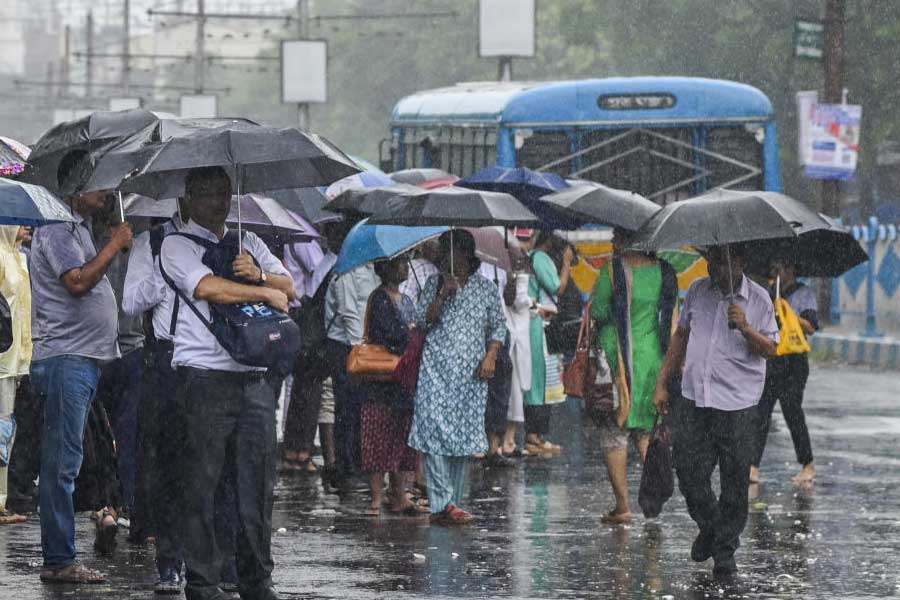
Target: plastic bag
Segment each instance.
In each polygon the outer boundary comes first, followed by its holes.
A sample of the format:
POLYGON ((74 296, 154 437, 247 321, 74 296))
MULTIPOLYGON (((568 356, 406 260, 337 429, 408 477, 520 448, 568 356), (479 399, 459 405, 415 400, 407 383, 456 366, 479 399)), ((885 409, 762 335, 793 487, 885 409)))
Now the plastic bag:
POLYGON ((777 297, 775 301, 775 307, 777 316, 781 326, 780 333, 780 341, 777 348, 776 354, 779 356, 794 354, 802 354, 810 352, 810 347, 798 318, 796 314, 784 298, 777 297))

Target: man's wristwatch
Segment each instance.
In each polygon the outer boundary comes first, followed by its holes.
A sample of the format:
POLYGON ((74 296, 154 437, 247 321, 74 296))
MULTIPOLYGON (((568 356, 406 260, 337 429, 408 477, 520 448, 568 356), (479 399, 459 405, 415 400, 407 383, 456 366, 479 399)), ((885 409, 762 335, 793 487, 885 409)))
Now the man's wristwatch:
POLYGON ((267 275, 265 271, 261 267, 260 269, 260 277, 258 281, 259 284, 264 285, 266 284, 267 280, 267 275))

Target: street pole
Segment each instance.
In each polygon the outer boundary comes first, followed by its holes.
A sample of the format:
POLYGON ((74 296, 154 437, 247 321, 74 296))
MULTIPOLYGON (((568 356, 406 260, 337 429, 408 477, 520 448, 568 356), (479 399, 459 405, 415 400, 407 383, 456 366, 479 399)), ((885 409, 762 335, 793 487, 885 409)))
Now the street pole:
MULTIPOLYGON (((824 75, 824 103, 836 104, 842 102, 844 89, 845 47, 845 0, 826 0, 825 24, 824 75)), ((820 211, 835 218, 840 215, 841 185, 839 180, 823 180, 820 211)), ((819 314, 824 317, 826 326, 831 324, 832 286, 829 280, 821 280, 818 291, 819 314)))
POLYGON ((92 11, 88 11, 86 19, 86 51, 87 55, 86 62, 86 84, 85 95, 89 98, 93 98, 93 63, 92 56, 94 52, 93 36, 94 32, 92 11))
MULTIPOLYGON (((308 36, 308 4, 307 0, 297 0, 297 13, 298 33, 299 39, 306 40, 308 36)), ((309 103, 298 103, 298 128, 304 131, 308 131, 310 126, 309 103)))
POLYGON ((61 96, 68 96, 69 92, 69 88, 71 61, 71 27, 67 24, 64 29, 64 50, 62 67, 61 72, 61 96))
POLYGON ((512 57, 500 57, 498 68, 498 78, 500 82, 507 82, 512 81, 513 74, 512 67, 512 57))
POLYGON ((128 96, 130 92, 129 88, 130 86, 130 0, 123 0, 123 27, 122 50, 122 80, 123 96, 128 96))
POLYGON ((197 0, 197 20, 195 58, 195 80, 194 85, 196 94, 203 94, 205 82, 205 16, 205 0, 197 0))

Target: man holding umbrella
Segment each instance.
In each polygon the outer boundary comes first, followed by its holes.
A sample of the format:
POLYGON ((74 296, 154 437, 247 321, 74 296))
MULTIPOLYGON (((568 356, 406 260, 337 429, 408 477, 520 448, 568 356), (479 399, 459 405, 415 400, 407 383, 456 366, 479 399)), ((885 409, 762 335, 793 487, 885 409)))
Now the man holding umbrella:
MULTIPOLYGON (((103 583, 105 576, 76 563, 75 528, 72 494, 82 460, 85 422, 98 384, 101 362, 117 359, 117 302, 105 273, 115 257, 132 244, 132 232, 127 223, 113 227, 108 243, 98 252, 95 248, 89 221, 90 217, 105 206, 106 192, 72 193, 67 199, 76 218, 75 222, 54 224, 39 228, 33 237, 31 260, 34 315, 33 326, 34 346, 31 379, 34 392, 44 408, 44 419, 40 479, 40 510, 44 567, 40 578, 47 583, 103 583)), ((58 172, 60 189, 77 190, 86 153, 74 150, 61 159, 58 172)))
MULTIPOLYGON (((186 434, 184 492, 184 554, 187 584, 185 591, 188 600, 204 600, 224 597, 218 586, 222 557, 215 542, 214 514, 216 489, 226 470, 236 475, 236 492, 240 508, 236 557, 241 598, 267 600, 278 597, 271 582, 271 518, 275 475, 276 427, 274 390, 264 379, 265 370, 236 362, 192 309, 179 311, 174 340, 173 366, 178 370, 177 402, 185 419, 186 434)), ((207 320, 211 303, 230 304, 260 301, 285 313, 295 292, 289 273, 254 233, 247 233, 243 240, 244 251, 235 258, 231 266, 238 282, 216 275, 203 261, 206 248, 179 234, 168 236, 161 245, 161 270, 207 320)), ((224 168, 204 167, 190 170, 184 185, 192 218, 182 232, 217 243, 225 237, 232 185, 224 168)))
POLYGON ((778 335, 773 306, 767 291, 744 275, 746 260, 741 246, 709 248, 704 254, 708 262, 710 276, 694 282, 686 295, 677 329, 673 336, 656 387, 654 402, 660 414, 667 414, 670 401, 668 387, 683 365, 681 397, 671 398, 674 461, 680 489, 686 500, 689 512, 701 531, 691 548, 691 558, 698 563, 714 557, 714 574, 726 576, 737 571, 734 555, 748 515, 749 468, 754 451, 753 436, 757 405, 763 390, 767 359, 775 356, 778 335), (721 492, 717 500, 711 485, 711 476, 717 464, 720 470, 721 492))

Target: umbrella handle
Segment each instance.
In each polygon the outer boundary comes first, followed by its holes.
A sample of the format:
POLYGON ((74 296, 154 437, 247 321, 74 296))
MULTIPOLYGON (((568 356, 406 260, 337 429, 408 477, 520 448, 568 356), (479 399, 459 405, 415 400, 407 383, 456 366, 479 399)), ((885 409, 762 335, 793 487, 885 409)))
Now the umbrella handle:
MULTIPOLYGON (((730 291, 730 295, 729 299, 732 304, 734 301, 734 294, 733 273, 731 263, 730 245, 726 243, 725 247, 726 251, 726 258, 728 266, 729 284, 730 291)), ((737 324, 733 321, 729 320, 728 325, 729 329, 737 329, 737 324)))
POLYGON ((242 203, 241 192, 241 174, 239 165, 234 165, 235 172, 237 199, 237 212, 238 220, 237 224, 238 240, 238 255, 243 254, 242 231, 242 216, 241 207, 242 203))
MULTIPOLYGON (((124 209, 123 198, 121 190, 117 190, 117 200, 119 209, 120 217, 120 224, 126 224, 124 209)), ((121 252, 124 254, 128 254, 129 248, 122 248, 121 252)))

